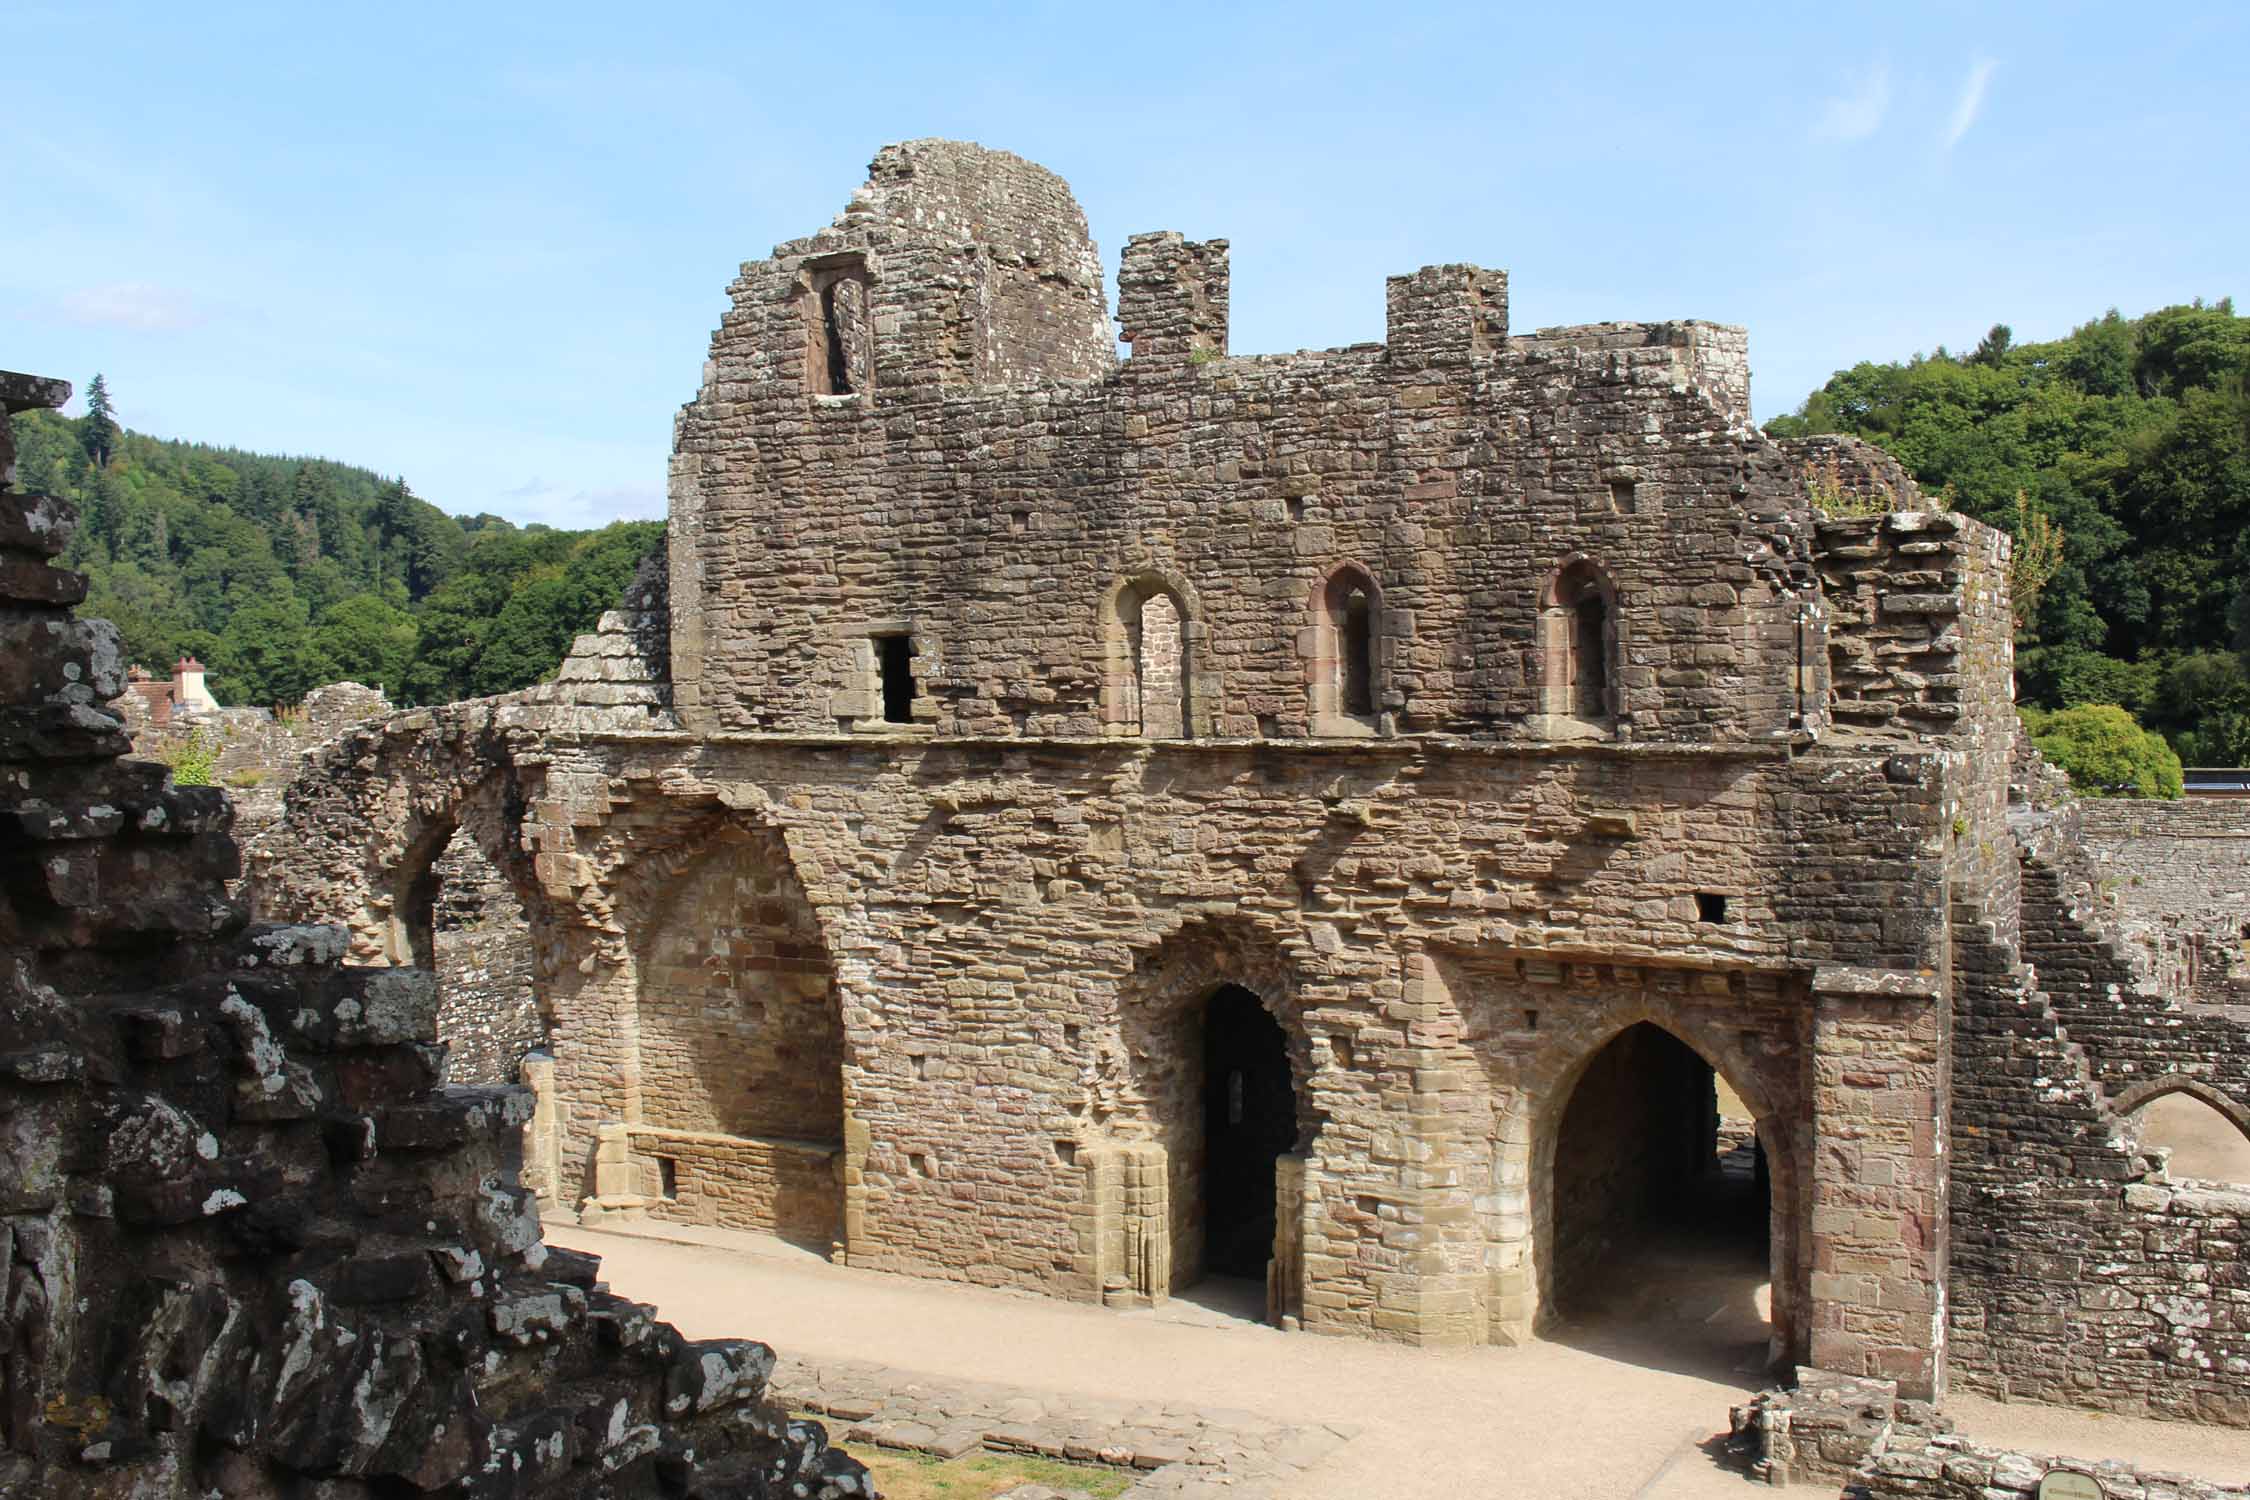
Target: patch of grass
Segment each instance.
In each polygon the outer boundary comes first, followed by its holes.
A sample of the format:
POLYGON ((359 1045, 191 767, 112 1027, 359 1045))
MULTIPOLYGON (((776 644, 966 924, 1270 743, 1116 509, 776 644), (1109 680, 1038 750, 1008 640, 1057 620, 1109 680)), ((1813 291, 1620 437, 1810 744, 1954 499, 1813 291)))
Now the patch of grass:
POLYGON ((1038 1484, 1062 1492, 1079 1491, 1101 1500, 1113 1500, 1133 1483, 1136 1474, 1105 1466, 1070 1463, 1026 1455, 980 1452, 942 1461, 927 1455, 878 1448, 868 1444, 852 1444, 848 1450, 867 1466, 885 1500, 989 1500, 1021 1485, 1038 1484))

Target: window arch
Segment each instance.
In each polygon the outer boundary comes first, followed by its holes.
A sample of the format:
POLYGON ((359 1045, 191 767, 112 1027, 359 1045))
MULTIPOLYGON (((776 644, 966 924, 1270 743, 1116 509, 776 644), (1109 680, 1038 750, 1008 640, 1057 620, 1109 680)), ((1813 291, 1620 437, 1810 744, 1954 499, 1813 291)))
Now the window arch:
POLYGON ((852 253, 817 258, 809 263, 805 305, 807 344, 805 369, 807 390, 814 396, 871 398, 874 381, 874 334, 868 267, 864 256, 852 253))
POLYGON ((1370 571, 1355 562, 1340 565, 1317 585, 1311 603, 1312 622, 1304 637, 1312 734, 1324 736, 1362 736, 1376 733, 1382 694, 1382 608, 1380 591, 1370 571))
POLYGON ((2134 1128, 2142 1145, 2166 1148, 2170 1153, 2169 1170, 2173 1177, 2250 1185, 2250 1110, 2211 1084, 2179 1073, 2136 1084, 2115 1097, 2114 1107, 2134 1128))
POLYGON ((1581 556, 1559 566, 1541 593, 1539 631, 1541 712, 1549 718, 1606 729, 1613 725, 1621 709, 1618 675, 1618 625, 1615 585, 1597 563, 1581 556))
POLYGON ((1171 739, 1196 738, 1206 717, 1203 686, 1196 674, 1194 645, 1201 629, 1185 586, 1154 572, 1125 579, 1110 592, 1102 612, 1106 670, 1102 730, 1114 736, 1171 739))

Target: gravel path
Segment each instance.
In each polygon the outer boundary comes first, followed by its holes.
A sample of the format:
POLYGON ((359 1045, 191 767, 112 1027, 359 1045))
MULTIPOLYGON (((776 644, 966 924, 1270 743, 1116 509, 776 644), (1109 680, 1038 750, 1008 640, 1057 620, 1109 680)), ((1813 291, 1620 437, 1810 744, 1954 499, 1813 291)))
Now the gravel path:
MULTIPOLYGON (((1731 1404, 1762 1382, 1748 1370, 1740 1305, 1704 1317, 1693 1295, 1661 1308, 1640 1297, 1624 1316, 1519 1348, 1436 1351, 1280 1332, 1237 1317, 1226 1286, 1160 1310, 1121 1313, 1025 1295, 832 1266, 808 1253, 753 1236, 647 1226, 694 1243, 553 1223, 550 1241, 603 1256, 605 1274, 617 1292, 651 1303, 692 1338, 746 1333, 804 1361, 861 1360, 944 1380, 995 1382, 1101 1401, 1244 1410, 1283 1424, 1339 1424, 1356 1434, 1289 1482, 1289 1495, 1307 1500, 1362 1500, 1466 1494, 1689 1500, 1747 1496, 1746 1480, 1718 1467, 1714 1454, 1731 1404)), ((2250 1468, 2250 1433, 1957 1400, 1948 1409, 1980 1441, 2090 1457, 2119 1456, 2239 1481, 2250 1468)))

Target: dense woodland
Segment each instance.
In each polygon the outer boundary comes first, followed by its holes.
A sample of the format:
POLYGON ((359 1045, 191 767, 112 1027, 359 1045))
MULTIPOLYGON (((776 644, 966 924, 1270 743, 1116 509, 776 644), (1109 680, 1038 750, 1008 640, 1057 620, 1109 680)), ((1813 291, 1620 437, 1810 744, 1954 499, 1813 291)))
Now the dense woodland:
MULTIPOLYGON (((1972 351, 1841 370, 1795 413, 1767 424, 1774 435, 1851 432, 1889 448, 1930 492, 2011 531, 2044 523, 2061 532, 2059 565, 2019 624, 2019 692, 2037 731, 2080 736, 2121 733, 2112 717, 2044 714, 2114 704, 2159 733, 2188 765, 2250 765, 2250 321, 2224 302, 2170 307, 2128 320, 2113 311, 2052 342, 2017 345, 1999 325, 1972 351)), ((450 517, 396 480, 340 464, 157 440, 120 430, 98 376, 81 419, 37 413, 16 419, 26 485, 72 499, 85 519, 67 561, 93 578, 87 610, 117 622, 129 656, 161 674, 180 653, 203 657, 222 702, 289 703, 320 683, 350 678, 380 685, 398 701, 432 703, 509 690, 550 675, 576 633, 590 627, 662 535, 658 522, 619 523, 592 533, 517 526, 495 516, 450 517)))
POLYGON ((379 686, 396 701, 429 704, 511 690, 551 676, 574 638, 614 605, 641 558, 660 544, 660 522, 620 522, 592 533, 520 526, 490 515, 454 518, 414 495, 404 481, 324 460, 270 456, 136 435, 116 426, 105 385, 97 376, 81 419, 36 412, 14 418, 23 486, 72 500, 82 524, 63 562, 91 576, 84 612, 116 622, 127 658, 163 677, 183 653, 206 661, 212 693, 226 704, 287 704, 323 683, 349 679, 379 686))
POLYGON ((1939 351, 1901 364, 1860 364, 1837 374, 1795 414, 1767 424, 1776 436, 1842 431, 1889 448, 1930 493, 1950 492, 1958 509, 2016 532, 2043 516, 2063 533, 2061 563, 2019 627, 2019 694, 2034 711, 2116 704, 2162 735, 2189 765, 2250 765, 2250 322, 2225 302, 2170 307, 2129 320, 2112 311, 2057 341, 2017 345, 2000 325, 1966 356, 1939 351))

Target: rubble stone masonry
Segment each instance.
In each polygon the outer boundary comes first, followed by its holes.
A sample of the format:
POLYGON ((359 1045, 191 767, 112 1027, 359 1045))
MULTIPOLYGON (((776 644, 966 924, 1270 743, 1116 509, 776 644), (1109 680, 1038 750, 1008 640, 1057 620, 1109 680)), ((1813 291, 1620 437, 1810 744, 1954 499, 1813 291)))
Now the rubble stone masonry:
MULTIPOLYGON (((1156 233, 1128 243, 1117 358, 1086 225, 1053 174, 1001 152, 931 140, 887 148, 830 227, 744 267, 681 418, 661 566, 582 641, 553 685, 363 725, 325 749, 252 859, 261 914, 344 923, 362 962, 412 953, 433 851, 466 836, 524 908, 553 1057, 526 1174, 559 1208, 761 1228, 830 1246, 851 1262, 1122 1305, 1161 1300, 1256 1239, 1274 1321, 1302 1329, 1450 1345, 1522 1340, 1547 1320, 1612 1229, 1655 1130, 1709 1130, 1709 1092, 1686 1076, 1708 1066, 1753 1114, 1771 1185, 1774 1357, 1938 1396, 1955 1368, 1984 1384, 2245 1421, 2240 1270, 2152 1251, 2129 1318, 2090 1259, 2036 1259, 2147 1186, 2110 1078, 2145 1074, 2182 999, 2151 980, 2099 1057, 2060 1007, 2098 1004, 2135 960, 2042 886, 2042 824, 2017 757, 2005 536, 1926 505, 1896 464, 1843 438, 1778 443, 1750 428, 1741 331, 1693 321, 1510 333, 1505 275, 1431 266, 1387 286, 1388 340, 1291 356, 1237 357, 1227 346, 1227 243, 1156 233), (1563 1140, 1573 1097, 1631 1097, 1666 1117, 1601 1141, 1563 1140), (1876 499, 1872 514, 1823 516, 1815 489, 1876 499), (2201 1312, 2174 1317, 2168 1288, 2206 1287, 2201 1312), (2038 986, 2081 964, 2099 992, 2038 986), (1219 1026, 1246 990, 1261 1026, 1219 1026)), ((2250 1086, 2221 1059, 2240 1023, 2206 1017, 2191 1082, 2249 1101, 2250 1086)))

